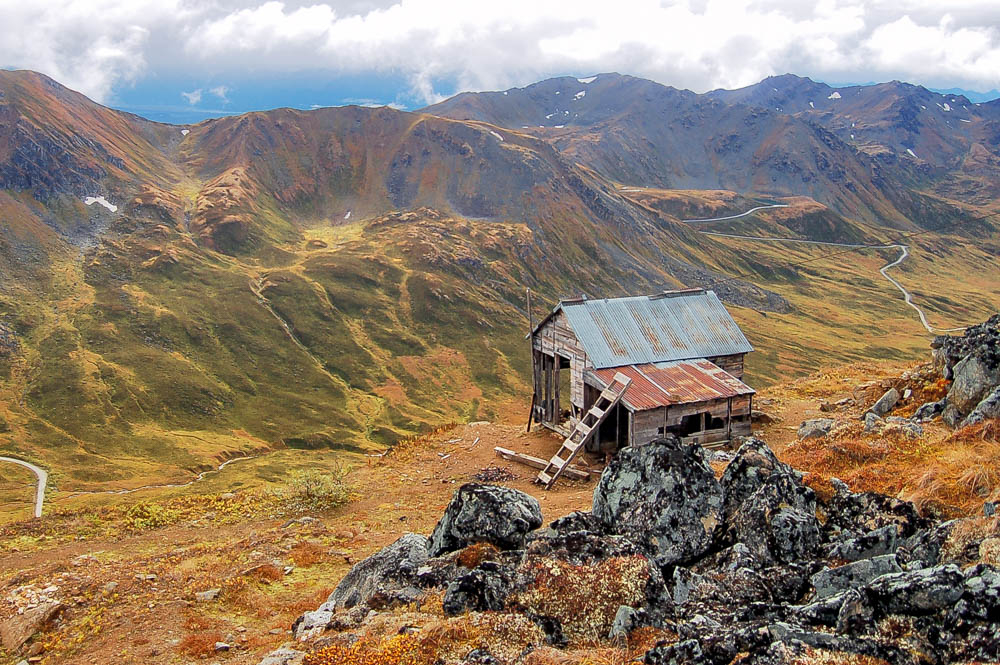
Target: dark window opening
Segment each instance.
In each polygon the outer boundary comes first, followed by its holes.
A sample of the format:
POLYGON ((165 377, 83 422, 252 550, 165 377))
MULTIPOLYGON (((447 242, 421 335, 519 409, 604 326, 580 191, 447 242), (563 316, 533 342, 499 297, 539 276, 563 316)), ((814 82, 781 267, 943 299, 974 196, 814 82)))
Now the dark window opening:
POLYGON ((703 431, 703 424, 706 413, 696 413, 698 414, 687 415, 682 417, 679 428, 681 436, 688 436, 695 433, 703 431))

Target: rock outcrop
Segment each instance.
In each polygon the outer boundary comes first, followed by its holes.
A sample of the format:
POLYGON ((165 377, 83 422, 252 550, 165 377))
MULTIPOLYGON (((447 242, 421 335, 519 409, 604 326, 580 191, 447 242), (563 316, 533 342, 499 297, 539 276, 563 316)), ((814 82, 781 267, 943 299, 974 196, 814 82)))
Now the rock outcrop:
MULTIPOLYGON (((419 605, 422 597, 439 598, 446 617, 470 613, 511 614, 533 623, 544 638, 517 647, 521 654, 578 640, 623 639, 633 630, 651 625, 677 636, 648 649, 643 663, 789 664, 819 650, 840 663, 859 657, 898 663, 1000 660, 1000 570, 977 558, 985 543, 1000 531, 996 518, 935 523, 920 516, 912 504, 889 496, 854 492, 834 478, 835 495, 823 501, 758 438, 745 441, 717 483, 702 449, 668 438, 644 447, 624 450, 606 469, 594 493, 593 512, 571 513, 539 529, 538 504, 522 493, 500 487, 465 486, 457 492, 430 541, 411 534, 355 566, 323 607, 303 615, 294 627, 299 640, 317 640, 327 631, 362 626, 393 598, 419 605)), ((504 662, 480 647, 475 662, 504 662)))
POLYGON ((926 421, 940 414, 945 423, 955 427, 976 424, 990 418, 1000 417, 1000 313, 981 324, 970 327, 960 336, 937 336, 932 343, 934 365, 940 371, 943 378, 953 380, 945 398, 937 402, 930 402, 919 407, 914 417, 917 421, 926 421))

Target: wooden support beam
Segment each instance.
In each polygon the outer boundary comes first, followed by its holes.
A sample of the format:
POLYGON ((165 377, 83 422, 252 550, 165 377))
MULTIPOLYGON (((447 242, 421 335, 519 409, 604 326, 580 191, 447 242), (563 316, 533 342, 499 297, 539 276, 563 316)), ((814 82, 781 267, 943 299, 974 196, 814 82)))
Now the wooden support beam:
MULTIPOLYGON (((544 469, 547 465, 549 461, 500 447, 496 447, 495 452, 504 459, 520 463, 536 469, 544 469)), ((563 469, 562 474, 570 478, 577 480, 589 480, 591 473, 572 466, 568 466, 563 469)))

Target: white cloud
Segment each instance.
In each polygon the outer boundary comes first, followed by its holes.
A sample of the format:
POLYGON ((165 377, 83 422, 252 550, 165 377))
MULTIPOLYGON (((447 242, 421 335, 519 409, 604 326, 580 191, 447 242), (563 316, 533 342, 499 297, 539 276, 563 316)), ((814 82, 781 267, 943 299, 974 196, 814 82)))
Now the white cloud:
MULTIPOLYGON (((100 100, 145 75, 197 71, 215 79, 251 71, 261 75, 293 71, 327 71, 330 75, 401 74, 409 81, 411 95, 430 102, 457 89, 504 89, 552 75, 620 71, 695 90, 748 85, 770 74, 791 72, 835 82, 901 79, 936 87, 998 88, 1000 79, 1000 2, 976 0, 869 0, 818 0, 757 0, 753 3, 716 0, 580 0, 572 4, 513 0, 504 3, 439 0, 240 1, 235 0, 0 0, 0 65, 36 68, 100 100)), ((225 102, 230 91, 221 85, 208 91, 225 102)))
POLYGON ((208 92, 215 96, 223 103, 229 103, 228 94, 230 91, 230 87, 223 85, 212 87, 208 92))
POLYGON ((202 100, 203 90, 200 88, 190 92, 181 92, 180 95, 185 98, 190 105, 195 106, 202 100))

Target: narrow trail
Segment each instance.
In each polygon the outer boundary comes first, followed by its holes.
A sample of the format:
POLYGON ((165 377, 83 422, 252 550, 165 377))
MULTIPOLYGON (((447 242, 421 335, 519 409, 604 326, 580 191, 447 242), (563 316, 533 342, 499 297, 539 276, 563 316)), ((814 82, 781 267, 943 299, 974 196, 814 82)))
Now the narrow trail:
MULTIPOLYGON (((902 293, 905 303, 916 311, 922 325, 929 333, 934 334, 963 331, 967 327, 945 328, 938 328, 930 325, 925 313, 919 306, 914 303, 912 294, 898 281, 888 274, 888 270, 901 264, 909 255, 909 246, 897 243, 887 244, 869 244, 847 243, 807 240, 795 238, 769 237, 750 236, 707 231, 698 232, 710 236, 762 242, 778 242, 851 248, 864 249, 900 249, 900 255, 897 259, 888 263, 878 270, 881 275, 902 293)), ((785 205, 759 206, 739 215, 697 220, 680 220, 687 223, 692 222, 706 222, 723 221, 742 217, 763 209, 778 207, 789 207, 785 205)))
POLYGON ((202 480, 208 475, 220 472, 228 465, 236 462, 254 459, 263 455, 248 455, 231 459, 224 462, 214 469, 210 469, 199 473, 195 478, 190 481, 183 483, 175 483, 146 485, 134 488, 115 490, 78 491, 72 492, 60 497, 60 499, 86 495, 114 494, 119 495, 154 489, 160 489, 181 488, 190 486, 202 480))
POLYGON ((7 462, 16 464, 27 468, 33 472, 37 479, 37 486, 35 499, 34 518, 41 518, 42 512, 48 475, 47 471, 31 463, 15 458, 0 456, 0 462, 7 462))

